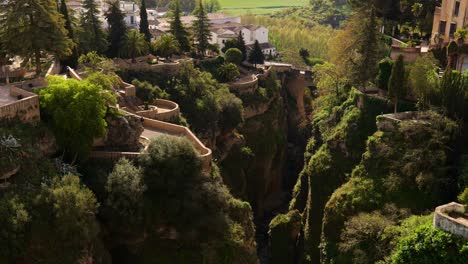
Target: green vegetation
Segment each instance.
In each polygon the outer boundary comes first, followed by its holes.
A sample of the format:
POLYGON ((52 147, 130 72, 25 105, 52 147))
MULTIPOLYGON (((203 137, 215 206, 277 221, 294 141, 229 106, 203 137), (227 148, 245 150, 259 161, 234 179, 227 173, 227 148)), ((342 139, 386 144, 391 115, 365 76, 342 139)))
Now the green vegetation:
POLYGON ((263 53, 259 44, 258 40, 255 41, 255 42, 252 50, 248 56, 248 59, 249 63, 254 64, 254 65, 256 68, 257 64, 263 64, 265 60, 265 57, 263 53))
POLYGON ((452 264, 465 263, 468 259, 468 251, 467 253, 468 242, 464 239, 437 229, 433 228, 431 222, 418 227, 409 235, 401 238, 393 255, 391 263, 394 264, 420 264, 433 263, 452 264))
POLYGON ((110 98, 102 88, 102 87, 91 83, 87 81, 79 81, 71 79, 64 79, 61 77, 50 77, 47 79, 49 86, 40 91, 41 99, 41 107, 45 114, 45 119, 48 120, 59 144, 66 153, 84 158, 87 153, 90 149, 94 139, 104 135, 105 131, 106 123, 104 119, 107 109, 106 98, 110 98))
POLYGON ((243 55, 242 51, 237 48, 229 48, 225 53, 225 58, 226 62, 236 64, 234 65, 239 65, 242 63, 243 59, 243 55))
POLYGON ((247 13, 252 14, 271 14, 284 8, 298 6, 302 6, 307 4, 308 0, 293 0, 285 2, 280 0, 261 0, 257 1, 241 0, 233 1, 235 0, 219 0, 221 7, 221 11, 226 12, 232 14, 243 14, 247 13))
POLYGON ((398 109, 397 108, 399 99, 400 99, 406 96, 407 92, 405 77, 406 77, 405 72, 403 57, 401 54, 393 65, 392 70, 388 84, 389 96, 394 103, 394 113, 397 113, 398 109))
POLYGON ((140 11, 140 19, 139 32, 145 36, 145 40, 149 43, 151 40, 152 36, 149 30, 149 24, 147 15, 146 2, 145 0, 141 0, 140 11))
POLYGON ((106 35, 102 28, 102 23, 98 17, 99 13, 95 0, 83 0, 83 7, 85 11, 81 14, 80 19, 78 30, 78 44, 79 50, 81 54, 85 54, 94 51, 99 52, 97 53, 102 54, 106 52, 108 44, 106 35))
POLYGON ((170 32, 177 40, 179 44, 182 51, 190 51, 191 47, 189 39, 189 34, 187 30, 185 28, 180 19, 181 14, 180 5, 180 0, 176 0, 173 7, 171 19, 170 24, 170 32))
POLYGON ((107 50, 107 56, 111 58, 120 57, 124 54, 125 50, 124 51, 126 32, 127 28, 124 20, 125 16, 120 9, 120 4, 117 2, 109 2, 109 8, 105 15, 107 22, 109 26, 108 39, 109 47, 107 50))
POLYGON ((152 42, 151 44, 152 50, 155 55, 158 55, 163 57, 169 59, 175 54, 179 53, 180 51, 180 45, 176 38, 172 35, 170 34, 166 34, 159 39, 152 42))
POLYGON ((209 45, 209 42, 211 39, 210 22, 208 18, 207 13, 204 6, 202 1, 199 1, 199 5, 194 12, 196 19, 193 23, 192 27, 194 40, 196 44, 196 47, 200 55, 203 57, 209 45))
POLYGON ((14 0, 1 4, 2 12, 0 15, 0 37, 6 49, 13 54, 34 59, 36 70, 36 75, 41 75, 41 53, 45 52, 57 55, 59 57, 65 57, 71 54, 74 45, 72 41, 68 36, 65 27, 65 21, 62 15, 58 12, 57 1, 48 0, 42 1, 34 0, 32 4, 30 0, 14 0), (29 9, 24 7, 29 5, 29 9))
POLYGON ((133 29, 134 30, 130 30, 126 33, 125 40, 125 49, 127 56, 131 58, 133 63, 137 62, 136 61, 135 57, 145 54, 148 50, 148 44, 145 39, 145 35, 138 32, 137 30, 133 29))
POLYGON ((259 16, 244 16, 242 19, 243 23, 261 25, 266 26, 269 30, 269 37, 270 43, 274 45, 281 54, 281 60, 285 62, 292 63, 296 65, 304 65, 304 61, 299 54, 299 49, 304 48, 310 52, 310 57, 317 58, 328 59, 328 54, 329 42, 335 34, 332 28, 328 26, 316 25, 312 26, 306 25, 301 22, 294 19, 259 16))
POLYGON ((301 224, 301 216, 298 210, 294 210, 285 215, 280 214, 275 217, 270 223, 270 229, 269 234, 270 238, 270 242, 272 253, 270 257, 270 263, 276 264, 287 263, 292 260, 295 256, 294 247, 296 239, 295 234, 297 234, 301 224))

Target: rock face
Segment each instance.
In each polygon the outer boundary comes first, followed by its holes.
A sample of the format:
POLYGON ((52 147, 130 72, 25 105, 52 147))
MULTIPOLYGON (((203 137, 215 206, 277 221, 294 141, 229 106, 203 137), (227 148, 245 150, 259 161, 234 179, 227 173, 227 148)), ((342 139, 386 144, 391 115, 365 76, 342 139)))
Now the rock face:
POLYGON ((108 148, 125 151, 139 151, 142 147, 139 139, 144 130, 141 120, 137 116, 110 116, 106 118, 107 125, 107 133, 104 139, 104 145, 108 148))

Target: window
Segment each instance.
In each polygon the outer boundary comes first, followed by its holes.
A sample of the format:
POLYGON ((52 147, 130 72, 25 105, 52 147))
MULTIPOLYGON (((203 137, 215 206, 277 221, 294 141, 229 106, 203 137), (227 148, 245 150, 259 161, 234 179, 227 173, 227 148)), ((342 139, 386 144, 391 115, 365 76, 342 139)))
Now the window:
POLYGON ((446 21, 440 21, 439 28, 439 34, 441 35, 445 35, 446 27, 446 21))
POLYGON ((130 19, 130 24, 134 24, 134 16, 131 16, 130 19))
POLYGON ((457 27, 456 23, 451 23, 450 25, 450 29, 449 36, 452 37, 453 37, 455 32, 456 32, 456 25, 457 27))
POLYGON ((460 1, 457 0, 455 3, 454 11, 454 15, 457 16, 459 15, 460 5, 460 1))

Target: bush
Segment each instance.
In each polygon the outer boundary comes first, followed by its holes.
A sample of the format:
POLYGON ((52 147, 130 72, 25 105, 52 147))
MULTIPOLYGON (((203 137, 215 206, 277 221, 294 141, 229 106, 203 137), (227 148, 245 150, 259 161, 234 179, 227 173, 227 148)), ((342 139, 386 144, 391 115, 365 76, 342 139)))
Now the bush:
POLYGON ((236 64, 234 65, 239 65, 242 63, 243 59, 243 55, 241 51, 237 48, 231 48, 226 51, 225 56, 226 62, 236 64))
POLYGON ((129 161, 121 158, 115 166, 112 172, 110 173, 105 187, 107 194, 106 206, 108 206, 112 212, 111 220, 116 222, 118 224, 136 224, 141 220, 142 214, 142 204, 143 194, 146 188, 143 182, 142 173, 141 169, 136 167, 129 161))
POLYGON ((50 124, 59 144, 66 153, 82 157, 86 155, 92 146, 94 139, 104 135, 106 124, 104 118, 106 114, 107 106, 107 101, 109 98, 115 100, 115 96, 104 92, 99 85, 92 84, 88 81, 79 81, 71 79, 64 79, 61 77, 48 77, 47 80, 50 85, 40 91, 41 100, 40 101, 41 107, 50 124))
POLYGON ((166 99, 170 96, 168 94, 157 86, 152 86, 149 82, 143 81, 145 82, 139 82, 141 81, 135 79, 132 82, 136 89, 136 96, 144 102, 152 103, 154 99, 166 99))
POLYGON ((458 199, 460 202, 461 203, 466 207, 464 208, 468 208, 468 186, 458 197, 458 199))
POLYGON ((427 264, 431 263, 438 264, 460 264, 468 262, 468 241, 462 238, 432 227, 432 223, 428 223, 417 228, 410 234, 408 236, 402 237, 398 243, 396 251, 392 256, 391 263, 394 264, 427 264))
POLYGON ((118 89, 120 85, 120 81, 118 77, 114 74, 107 74, 100 72, 92 72, 85 80, 92 84, 98 85, 102 87, 103 89, 108 90, 116 90, 118 89))
POLYGON ((223 82, 228 82, 232 81, 236 78, 240 76, 240 73, 237 66, 235 64, 231 63, 225 63, 218 69, 217 73, 217 77, 218 81, 223 82))
POLYGON ((394 61, 389 58, 382 59, 379 63, 378 68, 379 66, 379 71, 376 82, 377 82, 378 87, 383 89, 388 90, 388 84, 391 74, 394 61))

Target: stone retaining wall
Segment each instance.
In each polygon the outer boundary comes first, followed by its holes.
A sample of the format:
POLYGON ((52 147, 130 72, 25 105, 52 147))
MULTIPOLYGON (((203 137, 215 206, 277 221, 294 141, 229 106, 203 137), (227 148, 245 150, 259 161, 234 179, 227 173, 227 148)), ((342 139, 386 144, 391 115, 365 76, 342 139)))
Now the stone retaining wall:
POLYGON ((45 76, 48 77, 46 76, 52 75, 56 75, 60 74, 61 70, 61 65, 59 60, 54 60, 54 61, 50 67, 49 68, 45 76))
POLYGON ((252 79, 248 81, 243 81, 233 82, 229 83, 229 85, 230 89, 237 92, 241 94, 254 92, 255 90, 258 86, 258 78, 254 75, 251 76, 252 79))
POLYGON ((448 215, 450 212, 455 213, 464 214, 465 210, 463 205, 453 202, 448 204, 437 207, 435 210, 433 221, 433 226, 440 229, 455 235, 465 237, 463 238, 468 238, 468 226, 461 221, 453 218, 448 215))
POLYGON ((0 119, 4 119, 9 120, 14 119, 18 119, 23 122, 28 123, 32 123, 40 121, 40 116, 39 99, 38 95, 32 93, 18 88, 11 85, 10 90, 10 96, 16 97, 20 95, 24 98, 14 102, 6 105, 0 106, 0 119))
POLYGON ((178 72, 180 68, 180 61, 178 61, 171 63, 167 63, 151 64, 144 62, 130 63, 125 60, 121 59, 114 59, 114 63, 118 65, 119 68, 124 69, 144 71, 152 71, 156 73, 159 73, 169 75, 176 75, 178 72))
MULTIPOLYGON (((143 124, 145 127, 167 132, 169 134, 182 136, 186 138, 191 142, 192 142, 195 149, 199 154, 202 161, 203 170, 206 174, 211 172, 212 153, 211 149, 205 147, 203 143, 186 127, 151 119, 145 117, 141 117, 143 120, 143 124)), ((121 158, 136 159, 139 155, 143 154, 139 152, 115 152, 99 151, 95 151, 90 154, 90 158, 101 159, 106 159, 117 160, 121 158)), ((123 110, 126 114, 138 116, 134 114, 123 110)))
POLYGON ((403 57, 405 62, 413 62, 415 61, 417 57, 421 56, 421 48, 406 48, 394 46, 392 46, 391 54, 390 56, 392 60, 396 60, 401 54, 403 57))

